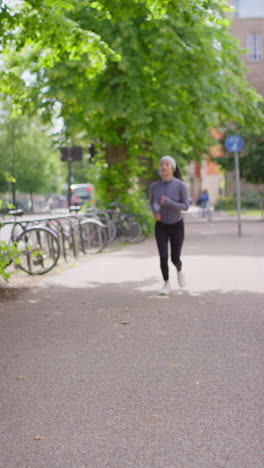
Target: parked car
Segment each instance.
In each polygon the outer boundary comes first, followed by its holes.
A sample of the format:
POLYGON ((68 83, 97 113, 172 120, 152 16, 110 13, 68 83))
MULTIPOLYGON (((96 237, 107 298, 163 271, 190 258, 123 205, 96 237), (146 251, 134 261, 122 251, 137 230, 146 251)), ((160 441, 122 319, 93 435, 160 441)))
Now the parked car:
POLYGON ((71 187, 71 205, 82 205, 88 202, 90 203, 94 203, 94 188, 92 184, 72 184, 71 187))

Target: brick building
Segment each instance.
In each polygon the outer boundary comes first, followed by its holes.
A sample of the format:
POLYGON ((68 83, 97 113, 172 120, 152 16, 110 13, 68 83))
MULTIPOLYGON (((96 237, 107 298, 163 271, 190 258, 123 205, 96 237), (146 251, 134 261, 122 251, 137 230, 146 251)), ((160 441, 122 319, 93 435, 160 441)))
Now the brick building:
POLYGON ((236 9, 233 14, 233 19, 230 31, 239 41, 242 49, 247 49, 247 54, 242 54, 241 59, 248 70, 247 77, 250 83, 256 88, 258 92, 264 96, 264 0, 235 0, 232 2, 236 5, 236 9))

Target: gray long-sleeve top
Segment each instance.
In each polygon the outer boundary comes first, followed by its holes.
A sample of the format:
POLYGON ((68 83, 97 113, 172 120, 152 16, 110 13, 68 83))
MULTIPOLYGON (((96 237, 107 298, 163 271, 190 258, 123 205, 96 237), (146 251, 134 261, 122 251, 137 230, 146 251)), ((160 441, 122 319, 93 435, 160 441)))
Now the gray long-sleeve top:
POLYGON ((154 214, 159 211, 161 215, 161 222, 167 224, 171 224, 176 223, 182 219, 183 217, 181 210, 187 211, 189 207, 189 203, 187 191, 184 183, 179 179, 174 177, 169 181, 164 181, 160 180, 152 183, 149 190, 150 194, 150 202, 151 208, 154 214), (166 197, 165 204, 160 205, 160 200, 163 195, 166 197))

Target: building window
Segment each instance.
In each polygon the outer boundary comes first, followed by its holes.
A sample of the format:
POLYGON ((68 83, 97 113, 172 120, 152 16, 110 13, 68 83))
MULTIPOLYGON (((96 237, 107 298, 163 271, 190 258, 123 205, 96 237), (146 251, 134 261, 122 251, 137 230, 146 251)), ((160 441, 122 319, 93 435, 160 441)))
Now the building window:
POLYGON ((240 14, 240 0, 233 0, 233 8, 234 6, 233 17, 235 18, 239 18, 240 14))
POLYGON ((248 56, 248 60, 251 62, 257 62, 262 60, 262 38, 261 34, 253 33, 255 34, 250 34, 248 38, 248 50, 249 48, 248 56))

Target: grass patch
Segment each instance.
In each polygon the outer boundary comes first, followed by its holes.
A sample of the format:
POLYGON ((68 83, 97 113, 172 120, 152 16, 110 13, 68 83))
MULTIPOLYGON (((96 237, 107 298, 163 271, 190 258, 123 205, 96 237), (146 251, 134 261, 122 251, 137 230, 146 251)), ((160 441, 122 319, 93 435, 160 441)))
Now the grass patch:
MULTIPOLYGON (((241 211, 241 215, 248 216, 256 217, 261 218, 262 214, 261 210, 253 209, 242 209, 241 211)), ((229 210, 224 210, 228 215, 233 216, 237 216, 237 210, 231 209, 229 210)))
POLYGON ((0 285, 0 302, 2 302, 2 301, 15 298, 19 294, 22 292, 27 291, 27 288, 21 288, 4 286, 0 285))

